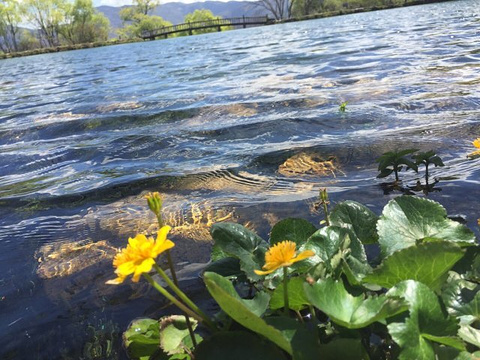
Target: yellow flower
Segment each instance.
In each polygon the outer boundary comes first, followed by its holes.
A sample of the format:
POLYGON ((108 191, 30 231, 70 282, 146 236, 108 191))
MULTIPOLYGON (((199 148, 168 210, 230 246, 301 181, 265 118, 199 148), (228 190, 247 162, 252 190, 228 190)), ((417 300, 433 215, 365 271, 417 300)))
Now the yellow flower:
POLYGON ((475 157, 480 156, 480 138, 476 138, 472 143, 478 150, 471 153, 466 157, 475 157))
POLYGON ((127 247, 121 250, 115 257, 113 261, 117 278, 112 280, 107 281, 107 284, 119 284, 123 282, 128 275, 133 274, 132 282, 138 282, 142 273, 148 273, 151 269, 158 255, 176 245, 173 242, 167 239, 167 235, 170 230, 170 226, 163 226, 157 233, 157 239, 149 238, 142 234, 138 234, 135 238, 129 238, 127 247))
POLYGON ((314 255, 315 253, 310 250, 306 250, 295 256, 296 246, 295 242, 287 240, 276 244, 268 250, 265 256, 265 264, 262 268, 266 271, 254 270, 257 275, 264 275, 269 274, 281 267, 286 267, 290 266, 294 263, 305 259, 314 255))

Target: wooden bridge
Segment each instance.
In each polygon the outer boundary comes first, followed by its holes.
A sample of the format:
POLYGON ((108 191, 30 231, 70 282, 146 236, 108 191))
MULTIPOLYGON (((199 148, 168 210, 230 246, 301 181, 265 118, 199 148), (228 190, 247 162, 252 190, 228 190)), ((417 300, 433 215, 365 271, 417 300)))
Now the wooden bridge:
POLYGON ((223 19, 216 19, 205 21, 198 21, 163 27, 158 29, 143 32, 141 36, 144 40, 153 40, 158 37, 162 37, 166 38, 171 34, 182 32, 185 32, 192 36, 194 30, 206 29, 211 28, 215 28, 220 32, 222 27, 241 27, 245 28, 248 26, 275 24, 275 20, 267 17, 269 16, 255 17, 246 17, 242 17, 223 19))

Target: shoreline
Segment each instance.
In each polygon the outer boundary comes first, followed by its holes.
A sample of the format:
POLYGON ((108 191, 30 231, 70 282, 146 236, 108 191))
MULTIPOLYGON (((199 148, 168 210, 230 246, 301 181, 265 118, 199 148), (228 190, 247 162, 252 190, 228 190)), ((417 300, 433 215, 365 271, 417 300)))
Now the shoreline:
MULTIPOLYGON (((265 26, 318 19, 360 13, 391 9, 436 3, 447 2, 456 0, 414 0, 401 5, 383 6, 378 7, 346 9, 335 11, 325 12, 299 17, 294 17, 287 19, 274 21, 270 24, 265 25, 265 26)), ((113 39, 103 42, 87 43, 71 45, 63 45, 55 47, 45 48, 40 48, 21 52, 7 53, 0 53, 0 60, 43 54, 69 51, 92 48, 141 42, 145 42, 147 40, 139 39, 121 40, 117 39, 113 39)))

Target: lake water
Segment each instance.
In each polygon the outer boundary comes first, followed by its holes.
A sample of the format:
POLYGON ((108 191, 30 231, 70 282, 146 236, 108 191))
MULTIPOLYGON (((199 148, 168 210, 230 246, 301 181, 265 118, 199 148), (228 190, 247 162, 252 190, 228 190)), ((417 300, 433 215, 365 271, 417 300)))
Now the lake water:
MULTIPOLYGON (((208 259, 209 241, 193 241, 191 237, 203 238, 207 221, 225 218, 247 224, 265 237, 275 220, 296 215, 318 223, 323 217, 315 211, 314 202, 320 188, 327 187, 333 203, 346 199, 361 201, 377 212, 400 191, 384 191, 377 176, 375 159, 385 151, 408 148, 437 151, 447 166, 430 170, 438 182, 428 197, 442 203, 450 214, 461 215, 477 234, 478 202, 480 198, 480 160, 468 160, 466 155, 474 150, 471 141, 480 136, 480 2, 465 0, 212 34, 36 56, 0 61, 0 334, 2 359, 124 359, 120 334, 134 317, 165 314, 164 301, 143 285, 105 286, 104 282, 113 277, 111 258, 113 248, 123 246, 136 231, 153 231, 143 197, 145 191, 162 191, 171 222, 184 227, 173 237, 177 242, 176 262, 187 290, 200 299, 203 293, 196 273, 208 259), (346 112, 339 111, 339 105, 347 100, 346 112)), ((401 174, 405 185, 413 187, 424 171, 401 174)))

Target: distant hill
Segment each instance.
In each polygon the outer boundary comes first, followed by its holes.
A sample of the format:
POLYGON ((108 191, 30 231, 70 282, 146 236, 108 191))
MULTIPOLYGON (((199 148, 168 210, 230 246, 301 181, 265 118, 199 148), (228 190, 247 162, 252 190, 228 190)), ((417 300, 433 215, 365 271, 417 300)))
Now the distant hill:
MULTIPOLYGON (((204 9, 211 10, 213 14, 225 18, 248 16, 262 16, 268 13, 266 10, 258 6, 255 2, 247 1, 230 1, 226 2, 214 1, 206 1, 187 4, 175 2, 163 4, 156 8, 152 15, 157 15, 174 24, 178 24, 183 22, 184 16, 198 9, 204 9)), ((106 17, 109 18, 111 25, 114 29, 123 27, 119 14, 121 9, 129 6, 120 7, 100 6, 96 9, 105 14, 106 17)))

